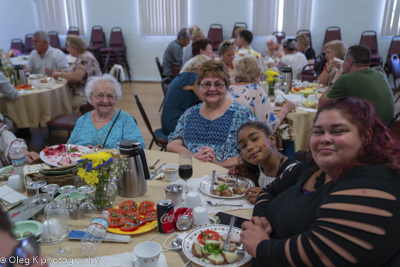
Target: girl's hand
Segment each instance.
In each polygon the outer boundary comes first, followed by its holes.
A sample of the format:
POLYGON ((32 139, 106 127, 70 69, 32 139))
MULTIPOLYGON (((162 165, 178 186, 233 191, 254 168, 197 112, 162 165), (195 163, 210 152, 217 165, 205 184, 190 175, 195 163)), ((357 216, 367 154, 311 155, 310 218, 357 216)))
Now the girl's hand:
POLYGON ((295 109, 296 105, 295 103, 291 101, 287 101, 282 107, 282 109, 287 110, 285 111, 289 112, 294 109, 295 109))
POLYGON ((257 198, 259 194, 262 190, 260 187, 250 187, 252 188, 248 188, 245 192, 245 195, 248 201, 253 204, 255 203, 257 198))

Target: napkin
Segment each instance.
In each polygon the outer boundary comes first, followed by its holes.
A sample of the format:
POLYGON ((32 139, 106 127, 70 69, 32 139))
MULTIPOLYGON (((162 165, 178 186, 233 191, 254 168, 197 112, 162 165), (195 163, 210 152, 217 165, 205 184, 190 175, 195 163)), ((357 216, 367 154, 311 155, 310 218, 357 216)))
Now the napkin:
POLYGON ((315 108, 307 108, 302 106, 300 107, 295 107, 298 109, 303 110, 307 112, 311 112, 316 113, 317 111, 317 109, 315 108))
MULTIPOLYGON (((104 238, 104 241, 110 242, 129 243, 131 238, 131 236, 127 235, 123 235, 108 233, 107 232, 104 238)), ((82 239, 85 233, 84 231, 71 230, 71 231, 68 235, 68 239, 73 239, 78 240, 82 239)))
MULTIPOLYGON (((126 252, 122 254, 113 255, 109 256, 97 257, 85 258, 85 257, 74 259, 66 259, 60 258, 65 262, 54 263, 50 263, 49 266, 52 267, 56 266, 57 267, 63 267, 61 266, 68 267, 72 266, 85 267, 108 267, 112 266, 127 267, 133 267, 133 262, 134 256, 132 252, 130 253, 126 252)), ((164 265, 157 265, 160 266, 167 266, 165 257, 161 253, 159 263, 160 263, 163 257, 164 260, 164 265)))
MULTIPOLYGON (((248 209, 253 209, 254 205, 249 202, 245 197, 231 199, 227 198, 221 199, 223 198, 214 198, 207 195, 200 191, 199 184, 206 178, 210 176, 205 175, 201 178, 192 178, 187 181, 188 183, 189 191, 198 192, 202 201, 202 205, 206 208, 209 214, 211 214, 219 212, 223 212, 231 210, 248 209), (207 204, 207 201, 212 201, 217 203, 232 204, 242 204, 242 207, 222 206, 213 207, 207 204)), ((178 184, 184 187, 185 183, 182 179, 173 182, 170 184, 178 184)))

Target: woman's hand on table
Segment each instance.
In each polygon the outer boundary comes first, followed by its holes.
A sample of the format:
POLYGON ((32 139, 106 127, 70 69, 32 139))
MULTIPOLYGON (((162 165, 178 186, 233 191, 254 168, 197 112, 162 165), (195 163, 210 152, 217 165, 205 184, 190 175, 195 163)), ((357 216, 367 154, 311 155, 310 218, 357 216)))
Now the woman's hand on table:
POLYGON ((261 217, 253 217, 250 221, 244 222, 242 225, 242 231, 240 234, 240 243, 243 244, 244 249, 253 257, 256 258, 257 247, 260 242, 267 239, 268 240, 270 239, 269 235, 264 228, 264 223, 265 223, 261 217))
POLYGON ((261 217, 255 216, 251 218, 250 221, 254 222, 256 220, 260 219, 262 223, 262 227, 267 234, 270 235, 273 231, 273 229, 271 225, 267 219, 266 217, 261 217))
POLYGON ((285 102, 281 109, 285 110, 288 114, 291 110, 295 109, 296 105, 295 103, 291 101, 286 101, 288 102, 285 102))
POLYGON ((53 72, 53 74, 51 75, 54 80, 58 80, 60 76, 60 74, 59 76, 60 72, 53 72))
POLYGON ((39 156, 36 152, 32 151, 30 152, 25 149, 26 148, 21 148, 24 153, 25 154, 27 163, 29 163, 39 158, 39 156))
POLYGON ((197 152, 193 155, 193 157, 198 159, 204 162, 212 162, 215 158, 215 152, 212 148, 208 146, 204 146, 197 152))
POLYGON ((248 201, 253 204, 255 203, 257 198, 259 194, 262 190, 262 188, 260 187, 250 187, 245 191, 245 195, 248 201))

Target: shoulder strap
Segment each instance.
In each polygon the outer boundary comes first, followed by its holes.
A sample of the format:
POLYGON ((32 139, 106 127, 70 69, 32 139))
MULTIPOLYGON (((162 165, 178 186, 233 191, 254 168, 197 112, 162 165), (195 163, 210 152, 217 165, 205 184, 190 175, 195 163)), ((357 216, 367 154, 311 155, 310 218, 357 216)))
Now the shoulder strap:
POLYGON ((117 120, 121 112, 121 110, 119 110, 119 111, 116 118, 113 123, 108 133, 104 142, 103 147, 105 147, 108 137, 112 129, 115 124, 115 123, 117 120))

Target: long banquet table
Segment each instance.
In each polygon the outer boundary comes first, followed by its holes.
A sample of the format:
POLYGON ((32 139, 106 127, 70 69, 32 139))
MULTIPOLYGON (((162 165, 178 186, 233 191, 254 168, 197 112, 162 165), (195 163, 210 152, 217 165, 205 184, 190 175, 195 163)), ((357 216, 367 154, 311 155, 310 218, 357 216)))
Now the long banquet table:
MULTIPOLYGON (((99 248, 95 257, 119 254, 126 252, 132 252, 136 245, 160 234, 156 229, 149 232, 138 235, 132 235, 129 244, 117 243, 109 243, 103 242, 99 248)), ((146 200, 150 200, 156 203, 161 199, 165 197, 165 187, 171 183, 161 180, 151 180, 147 182, 147 192, 142 196, 132 199, 138 202, 146 200)), ((157 166, 159 166, 163 163, 173 163, 178 164, 180 155, 172 153, 150 150, 146 150, 146 157, 148 165, 153 164, 157 159, 161 159, 157 166)), ((193 158, 193 178, 199 178, 206 174, 211 174, 213 169, 220 173, 226 173, 227 169, 221 167, 211 163, 205 163, 193 158)), ((172 251, 164 252, 167 261, 168 267, 182 267, 184 264, 178 253, 172 251)), ((72 247, 72 252, 66 258, 83 258, 83 255, 78 250, 79 241, 63 241, 63 244, 72 247)), ((250 219, 252 214, 252 209, 242 210, 228 211, 227 213, 245 218, 250 219)), ((47 246, 41 245, 41 254, 46 257, 50 256, 50 251, 54 249, 57 245, 47 246)), ((116 200, 112 206, 116 206, 129 199, 117 196, 116 200)), ((168 237, 164 236, 152 240, 162 245, 167 238, 168 237)), ((250 267, 253 261, 250 262, 242 266, 250 267)), ((198 265, 194 263, 191 263, 193 267, 198 265)), ((176 229, 175 233, 180 233, 176 229)), ((118 266, 117 261, 114 266, 118 266)), ((171 246, 170 242, 167 246, 171 246)))
POLYGON ((18 128, 27 128, 33 125, 37 126, 41 122, 46 122, 59 115, 72 113, 71 95, 67 80, 63 79, 59 82, 55 83, 43 83, 44 89, 40 89, 36 88, 31 90, 26 90, 28 93, 19 92, 19 97, 14 100, 6 99, 4 95, 0 95, 0 113, 7 116, 12 119, 18 128))

